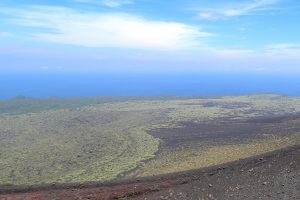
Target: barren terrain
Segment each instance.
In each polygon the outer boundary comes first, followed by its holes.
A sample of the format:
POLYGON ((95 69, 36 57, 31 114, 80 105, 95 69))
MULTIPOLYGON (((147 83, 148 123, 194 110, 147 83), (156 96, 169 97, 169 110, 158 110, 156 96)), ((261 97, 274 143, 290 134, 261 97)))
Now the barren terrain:
MULTIPOLYGON (((26 192, 25 196, 42 195, 36 198, 52 199, 56 196, 60 199, 80 197, 90 194, 97 193, 94 199, 125 198, 132 197, 150 199, 164 198, 183 199, 222 199, 220 195, 231 197, 236 193, 230 193, 234 184, 248 184, 250 190, 254 183, 260 184, 261 176, 267 177, 262 183, 266 187, 272 186, 264 182, 276 182, 275 175, 290 176, 281 171, 287 168, 295 171, 292 179, 295 180, 293 194, 298 195, 298 168, 297 159, 284 152, 296 152, 300 143, 300 98, 269 94, 271 95, 260 95, 202 98, 197 97, 179 98, 128 98, 118 99, 102 98, 80 99, 32 99, 24 98, 8 101, 0 102, 0 188, 2 193, 26 192), (247 158, 275 151, 266 163, 278 162, 275 167, 271 163, 269 169, 261 161, 256 164, 263 167, 257 171, 257 176, 242 169, 229 171, 223 164, 230 163, 234 165, 243 162, 247 165, 255 161, 247 158), (217 176, 206 176, 212 172, 203 173, 198 169, 215 170, 214 166, 223 166, 218 171, 217 176), (293 169, 287 163, 282 163, 286 159, 297 164, 293 169), (203 178, 193 179, 192 172, 203 178), (210 179, 212 183, 205 189, 210 179), (179 190, 179 196, 174 195, 179 190), (137 192, 133 186, 139 188, 137 192), (244 158, 248 161, 239 161, 244 158), (32 109, 26 108, 31 105, 32 109)), ((16 198, 24 194, 16 194, 16 198)))
POLYGON ((292 147, 237 161, 212 167, 161 176, 157 176, 149 178, 144 178, 107 184, 88 184, 84 185, 78 184, 70 184, 45 186, 5 188, 1 188, 0 193, 0 200, 29 200, 38 199, 42 200, 67 199, 73 200, 86 199, 109 200, 113 199, 126 200, 133 199, 138 200, 175 199, 179 200, 234 199, 238 200, 243 199, 247 200, 262 199, 270 200, 277 199, 290 199, 295 200, 300 198, 300 145, 292 147))

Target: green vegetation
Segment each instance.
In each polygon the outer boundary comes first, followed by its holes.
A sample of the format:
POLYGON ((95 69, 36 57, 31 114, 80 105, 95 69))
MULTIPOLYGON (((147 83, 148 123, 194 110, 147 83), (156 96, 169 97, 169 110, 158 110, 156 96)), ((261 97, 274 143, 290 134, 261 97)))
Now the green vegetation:
POLYGON ((127 197, 120 197, 122 198, 118 198, 118 200, 127 200, 127 197))
POLYGON ((109 181, 121 177, 125 178, 139 176, 146 176, 187 170, 217 164, 258 154, 291 145, 300 143, 299 135, 300 121, 297 116, 300 112, 300 98, 275 95, 252 95, 248 96, 205 98, 108 98, 72 98, 68 99, 52 98, 45 99, 19 98, 0 102, 0 184, 6 185, 58 183, 100 181, 109 181), (201 127, 188 129, 185 122, 200 124, 206 127, 206 133, 201 127), (259 122, 266 118, 280 117, 273 122, 259 122), (252 131, 252 122, 258 128, 252 131), (250 130, 245 134, 238 135, 246 130, 250 130), (239 130, 234 134, 230 134, 234 130, 239 130), (250 121, 256 119, 259 123, 250 121))
POLYGON ((1 172, 0 179, 3 184, 36 184, 57 182, 61 183, 68 182, 107 181, 114 178, 123 172, 136 167, 141 161, 152 157, 158 148, 159 141, 144 132, 142 125, 150 123, 148 118, 143 113, 119 112, 107 112, 97 108, 83 108, 75 110, 63 110, 4 117, 0 120, 1 134, 0 147, 1 151, 0 164, 1 172))
POLYGON ((136 99, 135 97, 104 97, 82 98, 67 98, 51 97, 43 99, 37 98, 33 98, 20 96, 8 101, 0 101, 0 114, 21 114, 51 110, 66 109, 77 108, 90 105, 96 105, 111 102, 109 103, 115 102, 119 102, 136 99))

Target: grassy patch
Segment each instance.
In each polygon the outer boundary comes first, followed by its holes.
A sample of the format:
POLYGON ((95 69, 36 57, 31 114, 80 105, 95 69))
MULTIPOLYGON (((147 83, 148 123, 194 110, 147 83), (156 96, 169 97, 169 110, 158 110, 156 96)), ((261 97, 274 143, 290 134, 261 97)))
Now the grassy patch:
POLYGON ((102 181, 107 181, 116 177, 120 174, 136 167, 144 160, 153 157, 158 148, 159 140, 154 138, 146 133, 143 129, 143 124, 151 123, 152 118, 143 113, 117 112, 105 112, 98 108, 85 108, 76 110, 63 110, 7 117, 0 120, 1 133, 0 138, 0 148, 1 152, 0 163, 1 172, 0 179, 2 184, 36 184, 58 182, 56 183, 75 182, 102 181))

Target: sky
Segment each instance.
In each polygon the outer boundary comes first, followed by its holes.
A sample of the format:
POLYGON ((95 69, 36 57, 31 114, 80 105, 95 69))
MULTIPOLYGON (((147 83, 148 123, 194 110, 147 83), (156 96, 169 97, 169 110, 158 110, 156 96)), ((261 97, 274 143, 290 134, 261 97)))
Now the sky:
POLYGON ((50 72, 67 73, 71 72, 94 73, 112 72, 117 73, 200 73, 204 72, 247 73, 278 73, 295 74, 300 72, 300 1, 296 0, 174 0, 170 1, 152 0, 0 0, 0 73, 7 72, 50 72))

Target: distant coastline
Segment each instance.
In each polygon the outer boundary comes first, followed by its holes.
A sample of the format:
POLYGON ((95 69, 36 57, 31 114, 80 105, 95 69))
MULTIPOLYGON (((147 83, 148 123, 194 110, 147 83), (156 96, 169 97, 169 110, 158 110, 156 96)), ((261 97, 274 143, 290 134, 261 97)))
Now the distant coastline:
POLYGON ((300 96, 300 79, 296 76, 292 76, 245 74, 232 74, 234 75, 223 74, 213 75, 205 74, 187 75, 189 74, 179 75, 122 75, 107 74, 99 75, 95 75, 63 74, 59 75, 55 74, 11 75, 0 75, 0 100, 11 99, 20 96, 43 98, 52 96, 57 97, 83 97, 106 96, 199 96, 209 96, 242 95, 268 93, 280 94, 292 96, 300 96))

